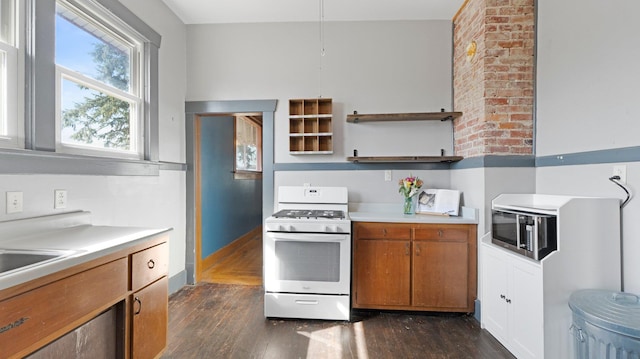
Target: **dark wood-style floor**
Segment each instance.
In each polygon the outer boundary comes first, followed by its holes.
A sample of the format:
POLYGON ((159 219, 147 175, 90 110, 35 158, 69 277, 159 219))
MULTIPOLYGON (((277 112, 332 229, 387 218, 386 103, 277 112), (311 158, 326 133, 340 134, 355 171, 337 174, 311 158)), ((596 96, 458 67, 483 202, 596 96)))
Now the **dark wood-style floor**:
MULTIPOLYGON (((220 277, 222 283, 216 283, 216 275, 209 273, 205 282, 185 287, 169 298, 169 330, 168 347, 162 358, 324 358, 357 358, 361 359, 386 358, 471 358, 501 359, 514 357, 489 334, 480 328, 478 323, 473 317, 462 314, 451 314, 363 311, 354 311, 351 322, 310 320, 268 319, 263 316, 263 289, 261 285, 232 284, 228 274, 237 271, 243 273, 238 283, 247 283, 247 262, 238 255, 236 259, 228 258, 225 263, 230 266, 239 263, 238 269, 217 267, 217 271, 225 274, 220 277)), ((243 249, 246 256, 256 256, 250 251, 261 250, 261 246, 254 243, 243 249)))

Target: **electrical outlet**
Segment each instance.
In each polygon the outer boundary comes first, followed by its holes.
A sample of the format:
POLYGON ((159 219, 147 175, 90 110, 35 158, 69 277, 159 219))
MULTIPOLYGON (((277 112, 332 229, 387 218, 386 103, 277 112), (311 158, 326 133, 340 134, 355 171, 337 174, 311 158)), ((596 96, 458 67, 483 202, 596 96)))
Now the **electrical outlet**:
POLYGON ((619 176, 620 178, 619 182, 626 183, 626 165, 615 165, 613 168, 613 175, 615 176, 619 176))
POLYGON ((386 181, 391 181, 392 179, 392 171, 390 170, 385 170, 384 175, 385 176, 384 179, 386 181))
POLYGON ((62 209, 66 208, 67 202, 67 191, 65 190, 54 190, 54 209, 62 209))
POLYGON ((15 192, 6 192, 6 214, 14 213, 18 213, 23 211, 23 192, 13 191, 15 192))

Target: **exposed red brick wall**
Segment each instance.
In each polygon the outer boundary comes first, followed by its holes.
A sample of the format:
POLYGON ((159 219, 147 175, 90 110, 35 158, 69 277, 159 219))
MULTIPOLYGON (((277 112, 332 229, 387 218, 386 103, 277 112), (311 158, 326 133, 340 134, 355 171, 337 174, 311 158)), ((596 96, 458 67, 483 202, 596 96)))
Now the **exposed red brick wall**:
POLYGON ((533 120, 534 10, 534 0, 469 0, 463 6, 454 20, 454 110, 463 112, 463 116, 455 121, 454 127, 455 141, 454 147, 456 155, 471 157, 490 154, 505 155, 532 154, 533 142, 533 120), (477 53, 471 62, 467 60, 466 48, 471 41, 475 41, 477 45, 477 53))

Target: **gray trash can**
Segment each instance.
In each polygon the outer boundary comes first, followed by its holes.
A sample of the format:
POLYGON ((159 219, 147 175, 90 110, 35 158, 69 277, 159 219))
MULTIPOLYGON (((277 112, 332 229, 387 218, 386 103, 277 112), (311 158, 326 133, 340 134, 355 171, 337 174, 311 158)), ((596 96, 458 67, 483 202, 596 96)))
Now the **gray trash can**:
POLYGON ((570 297, 569 304, 573 314, 573 322, 570 330, 574 337, 574 351, 576 359, 640 359, 640 298, 634 294, 601 290, 588 289, 574 292, 570 297))

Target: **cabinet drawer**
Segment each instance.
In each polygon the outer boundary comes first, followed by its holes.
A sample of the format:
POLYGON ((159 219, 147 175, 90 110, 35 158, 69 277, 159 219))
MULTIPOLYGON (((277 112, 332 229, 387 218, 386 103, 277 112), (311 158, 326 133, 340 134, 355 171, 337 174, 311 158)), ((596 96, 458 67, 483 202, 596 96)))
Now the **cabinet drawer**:
POLYGON ((415 228, 414 239, 419 240, 436 240, 455 241, 466 242, 469 237, 469 225, 449 225, 447 226, 428 226, 415 228))
POLYGON ((39 347, 78 325, 78 321, 95 312, 95 316, 101 311, 123 299, 127 292, 128 263, 126 257, 57 281, 25 293, 0 302, 0 351, 2 357, 22 356, 39 347))
POLYGON ((133 254, 131 257, 131 282, 132 290, 137 290, 168 274, 168 244, 166 242, 133 254))
POLYGON ((379 223, 356 223, 354 230, 356 239, 394 239, 407 240, 411 238, 411 227, 407 225, 403 224, 379 223))

